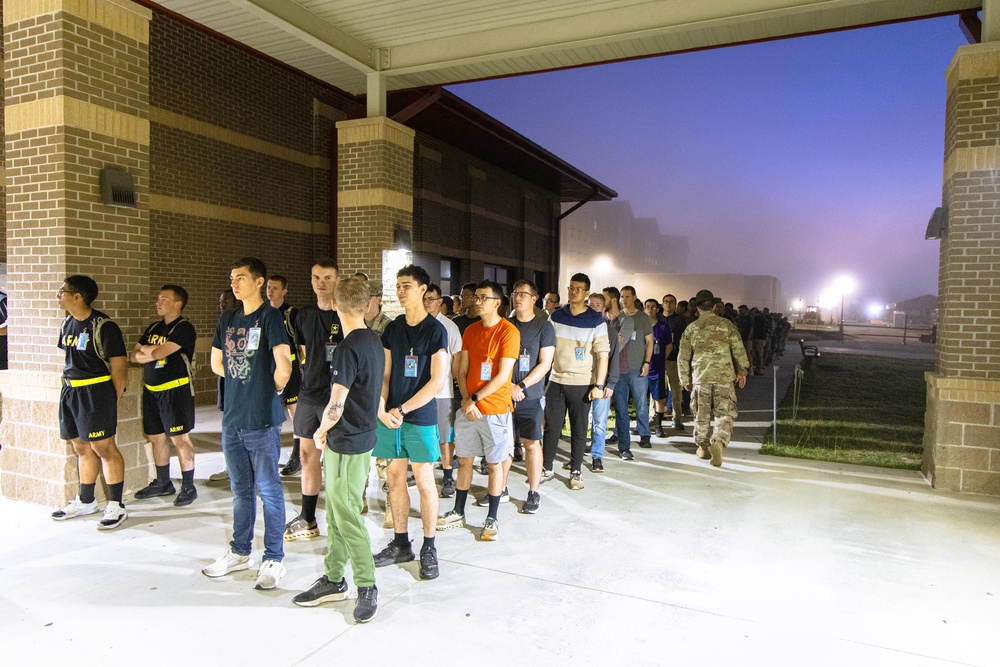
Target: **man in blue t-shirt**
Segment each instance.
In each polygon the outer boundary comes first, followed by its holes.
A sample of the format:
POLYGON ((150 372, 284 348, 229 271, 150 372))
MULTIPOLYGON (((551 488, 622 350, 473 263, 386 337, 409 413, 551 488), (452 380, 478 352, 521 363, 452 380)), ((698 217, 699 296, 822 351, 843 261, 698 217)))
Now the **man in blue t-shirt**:
POLYGON ((373 456, 389 460, 387 471, 389 509, 392 514, 395 534, 392 542, 374 557, 376 567, 412 561, 415 557, 410 544, 407 527, 410 505, 406 476, 408 463, 413 472, 420 498, 424 539, 420 554, 420 575, 424 580, 438 577, 438 564, 434 542, 439 504, 433 468, 440 456, 436 398, 444 386, 449 363, 447 330, 424 307, 423 298, 430 283, 429 274, 420 266, 408 265, 397 273, 396 294, 406 313, 389 323, 382 334, 386 360, 373 456))
POLYGON ((202 571, 208 577, 219 577, 234 571, 250 568, 257 493, 263 502, 265 529, 264 541, 265 549, 255 588, 265 590, 276 588, 285 571, 282 561, 285 508, 278 468, 280 449, 280 429, 285 417, 280 396, 291 375, 290 348, 281 312, 263 301, 261 290, 266 280, 266 267, 261 260, 249 256, 232 263, 230 278, 233 292, 241 306, 221 314, 212 343, 211 369, 225 381, 222 429, 222 444, 233 497, 233 538, 226 553, 202 571))

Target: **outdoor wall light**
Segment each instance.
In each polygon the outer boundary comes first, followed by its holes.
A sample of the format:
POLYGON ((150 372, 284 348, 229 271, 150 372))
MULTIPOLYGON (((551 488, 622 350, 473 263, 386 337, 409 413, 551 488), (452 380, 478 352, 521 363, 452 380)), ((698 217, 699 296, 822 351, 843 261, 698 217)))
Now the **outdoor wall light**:
POLYGON ((940 240, 946 236, 948 225, 948 207, 937 207, 934 211, 928 223, 925 235, 925 240, 940 240))
POLYGON ((394 230, 394 244, 398 250, 411 250, 411 234, 409 230, 397 226, 394 230))

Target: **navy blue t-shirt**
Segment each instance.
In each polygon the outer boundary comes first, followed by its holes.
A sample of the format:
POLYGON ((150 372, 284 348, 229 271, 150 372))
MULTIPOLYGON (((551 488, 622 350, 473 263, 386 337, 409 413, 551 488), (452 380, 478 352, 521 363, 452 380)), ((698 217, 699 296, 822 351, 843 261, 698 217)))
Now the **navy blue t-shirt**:
POLYGON ((289 343, 282 313, 266 303, 247 316, 241 307, 221 313, 211 347, 222 350, 225 373, 224 392, 223 426, 255 430, 277 426, 283 423, 285 418, 283 406, 274 386, 273 376, 275 365, 272 348, 289 343), (247 350, 250 336, 259 336, 255 350, 247 350), (259 329, 259 334, 252 334, 254 329, 259 329))
MULTIPOLYGON (((432 316, 428 315, 418 324, 412 327, 406 324, 405 313, 389 323, 382 335, 382 341, 384 348, 390 351, 392 364, 386 410, 398 407, 417 393, 431 378, 431 356, 441 350, 447 351, 448 340, 446 328, 432 316), (416 356, 416 368, 415 377, 406 377, 407 356, 416 356)), ((437 408, 436 401, 432 400, 420 408, 407 413, 404 417, 404 421, 415 425, 437 425, 437 408)))
POLYGON ((365 328, 352 331, 336 348, 330 365, 332 384, 341 385, 349 389, 341 418, 327 434, 327 445, 330 450, 342 454, 360 454, 371 451, 376 443, 376 428, 379 401, 384 374, 385 356, 379 336, 370 329, 365 328))
MULTIPOLYGON (((512 374, 512 383, 516 384, 522 381, 538 363, 538 359, 541 348, 550 347, 554 348, 556 344, 556 336, 552 324, 544 317, 536 316, 527 322, 520 322, 516 316, 509 320, 520 331, 520 347, 517 359, 512 374), (521 356, 528 355, 527 370, 521 370, 521 356)), ((526 400, 540 399, 544 394, 545 378, 528 387, 524 392, 526 400)))

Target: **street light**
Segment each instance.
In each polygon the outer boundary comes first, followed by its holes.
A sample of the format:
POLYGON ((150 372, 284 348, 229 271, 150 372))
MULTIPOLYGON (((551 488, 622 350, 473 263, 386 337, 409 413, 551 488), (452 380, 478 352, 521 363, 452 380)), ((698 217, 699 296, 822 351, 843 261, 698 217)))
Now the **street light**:
POLYGON ((841 309, 839 330, 840 332, 840 340, 844 341, 844 306, 846 294, 854 290, 856 285, 854 279, 846 275, 838 277, 835 281, 833 288, 836 293, 839 293, 841 301, 841 309))

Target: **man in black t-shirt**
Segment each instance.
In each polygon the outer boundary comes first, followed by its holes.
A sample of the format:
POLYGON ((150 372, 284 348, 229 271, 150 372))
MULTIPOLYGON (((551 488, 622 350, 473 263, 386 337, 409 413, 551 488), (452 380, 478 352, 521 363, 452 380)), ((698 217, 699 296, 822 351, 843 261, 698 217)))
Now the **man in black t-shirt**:
POLYGON ((322 488, 321 450, 314 447, 312 439, 322 419, 322 414, 330 398, 330 375, 333 352, 344 336, 334 295, 339 280, 338 265, 331 258, 322 258, 312 266, 311 284, 318 303, 300 309, 295 320, 295 338, 302 371, 302 380, 294 416, 294 434, 300 443, 302 508, 300 514, 285 525, 284 541, 291 541, 319 536, 315 512, 319 494, 322 488))
POLYGON ((122 498, 124 483, 124 460, 115 443, 117 423, 117 403, 125 390, 127 379, 127 360, 125 346, 120 329, 107 315, 90 307, 98 294, 97 283, 89 276, 75 275, 66 278, 57 295, 59 306, 70 314, 62 324, 58 347, 65 351, 65 362, 59 408, 60 436, 71 443, 78 457, 80 487, 78 495, 65 507, 52 513, 52 518, 59 521, 98 512, 95 490, 98 473, 102 471, 108 488, 109 501, 97 529, 108 530, 120 526, 127 517, 122 498))
POLYGON ((364 491, 371 463, 371 452, 376 442, 377 407, 382 387, 386 358, 378 335, 365 326, 364 309, 369 297, 367 283, 351 278, 336 287, 336 299, 345 338, 331 353, 331 361, 324 363, 329 371, 328 390, 331 395, 311 440, 303 440, 303 455, 308 445, 314 443, 318 450, 325 448, 324 462, 326 483, 325 494, 328 531, 328 546, 324 564, 325 573, 310 588, 292 599, 299 606, 312 606, 345 598, 348 590, 344 573, 349 560, 358 595, 354 611, 355 621, 361 623, 371 620, 377 612, 377 592, 370 538, 362 516, 364 491))
POLYGON ((188 301, 188 293, 182 286, 164 285, 159 292, 156 303, 157 313, 162 319, 149 325, 130 354, 130 361, 143 365, 143 431, 151 445, 157 477, 135 494, 136 500, 173 495, 176 491, 169 475, 170 442, 175 447, 182 476, 181 490, 173 504, 178 507, 191 504, 198 496, 194 483, 194 450, 188 433, 194 428, 195 414, 193 381, 191 363, 195 348, 196 332, 193 325, 180 314, 188 301))
MULTIPOLYGON (((294 421, 301 383, 300 361, 297 356, 295 342, 295 320, 299 311, 285 300, 287 293, 287 280, 283 275, 274 274, 268 278, 266 286, 266 293, 268 301, 272 307, 278 309, 282 314, 291 352, 292 372, 282 398, 286 413, 290 419, 294 421)), ((300 439, 293 436, 293 447, 288 460, 281 470, 281 476, 293 476, 299 473, 301 469, 300 448, 300 439)))

